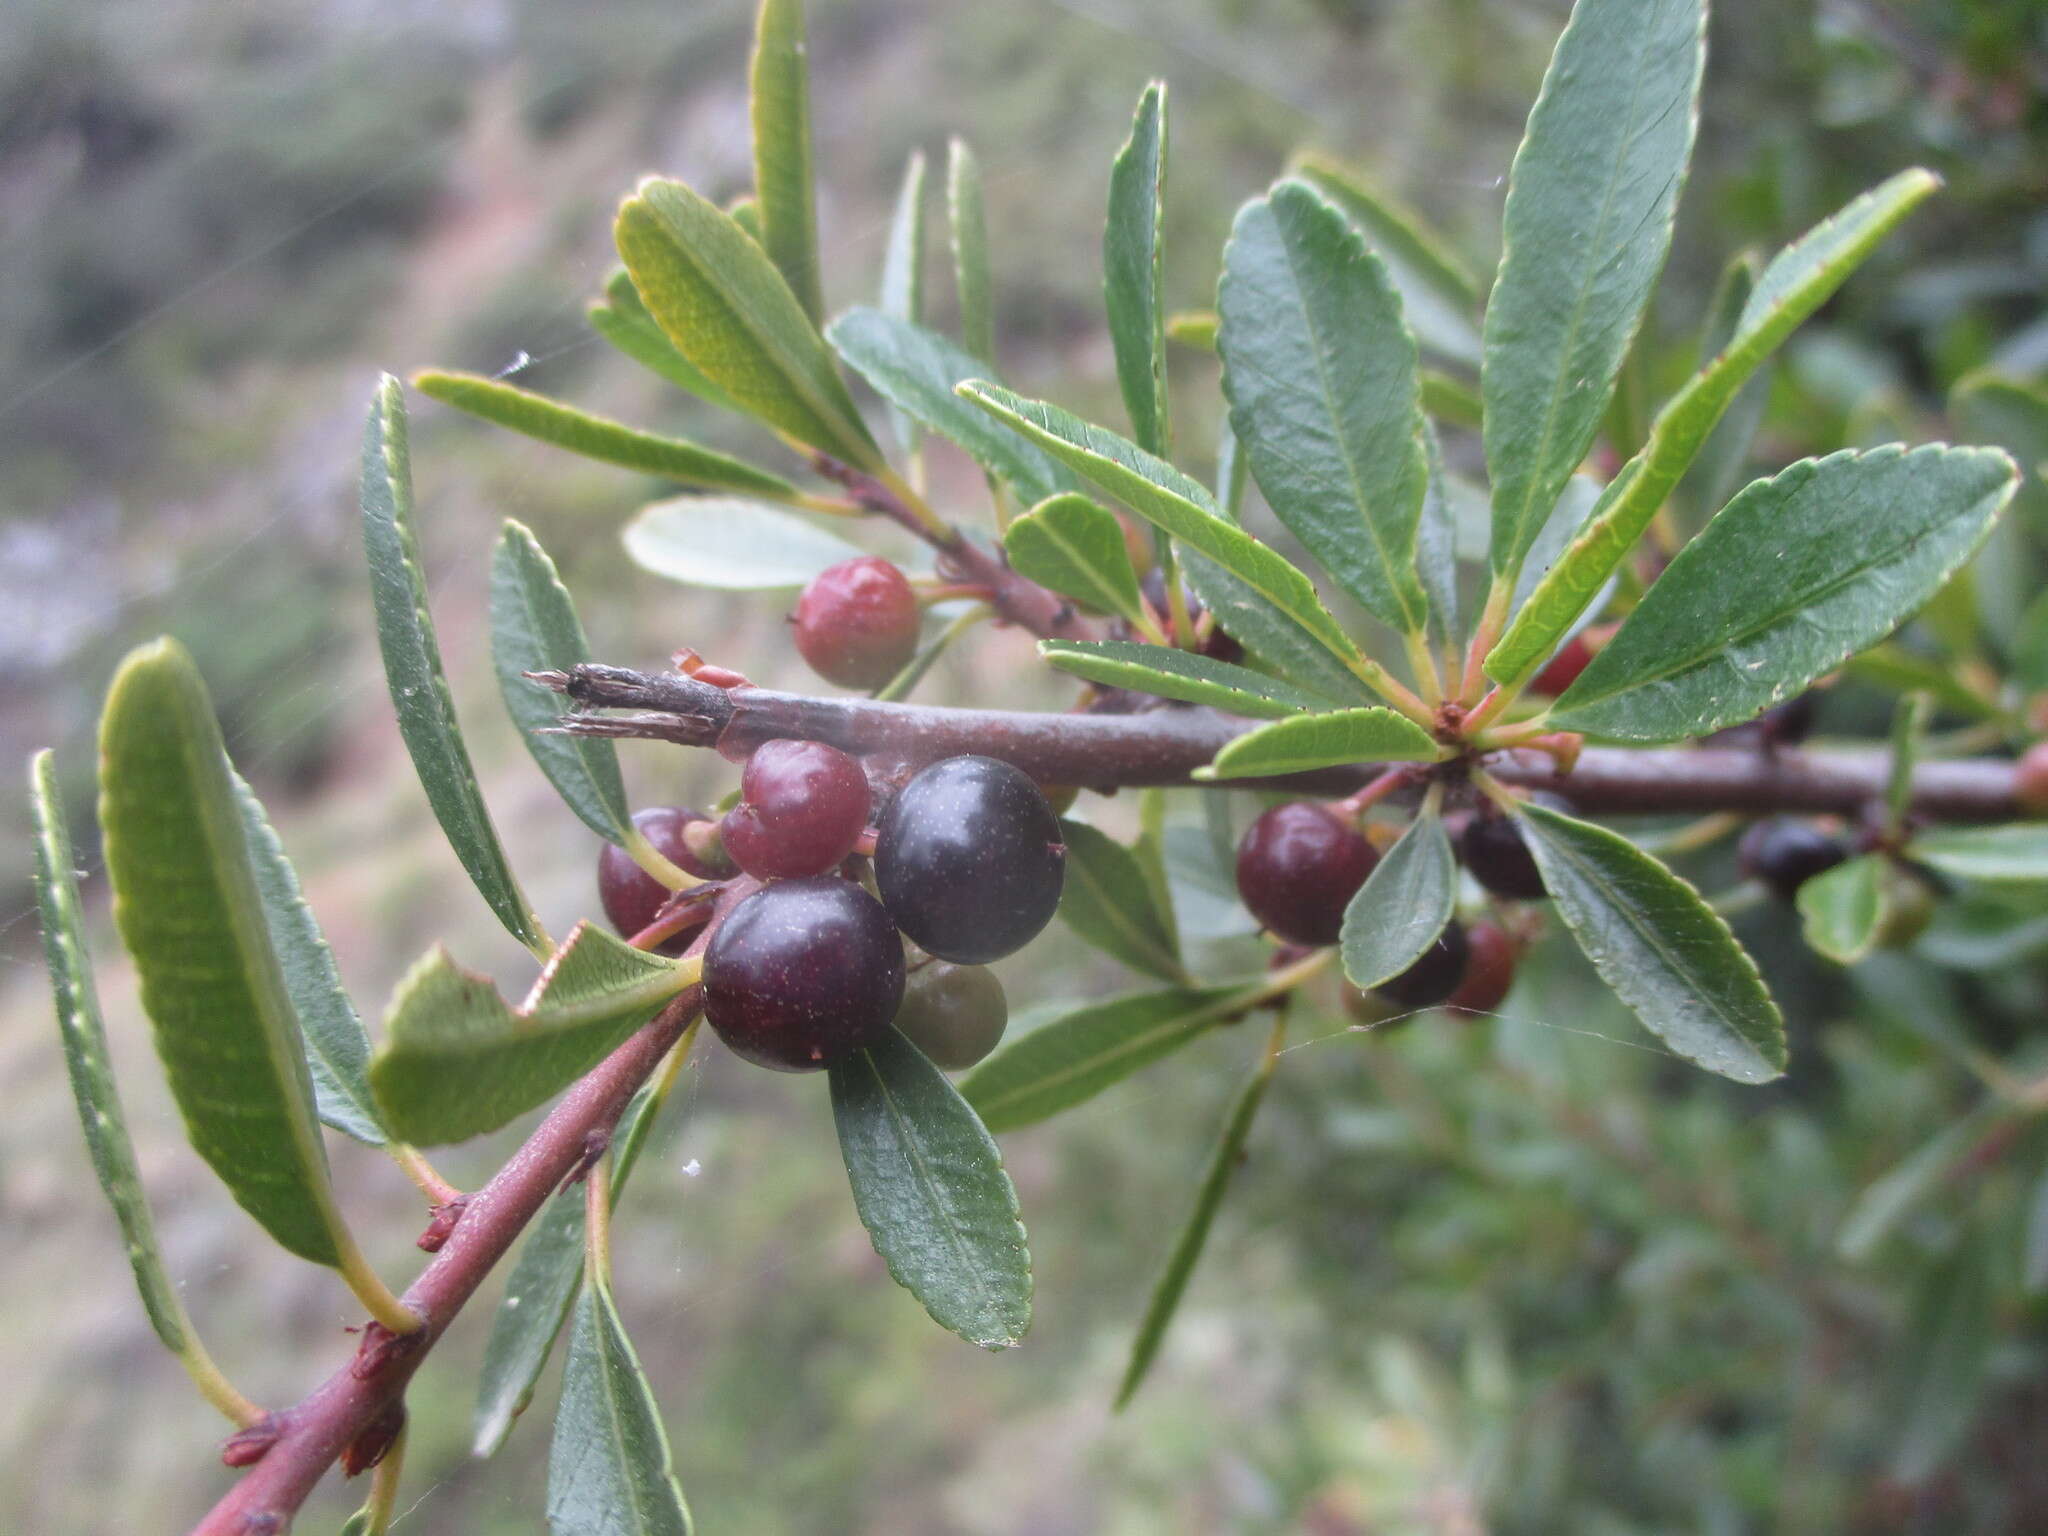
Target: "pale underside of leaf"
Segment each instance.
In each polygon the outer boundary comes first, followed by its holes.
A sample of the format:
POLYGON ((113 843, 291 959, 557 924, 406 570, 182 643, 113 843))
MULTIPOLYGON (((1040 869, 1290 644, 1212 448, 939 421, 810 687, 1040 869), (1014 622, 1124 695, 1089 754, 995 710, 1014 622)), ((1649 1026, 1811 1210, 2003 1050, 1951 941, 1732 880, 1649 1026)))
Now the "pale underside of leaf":
POLYGON ((1347 979, 1360 990, 1369 990, 1404 973, 1436 943, 1453 916, 1458 892, 1458 867, 1440 815, 1427 810, 1415 818, 1390 850, 1382 857, 1345 909, 1339 950, 1347 979))

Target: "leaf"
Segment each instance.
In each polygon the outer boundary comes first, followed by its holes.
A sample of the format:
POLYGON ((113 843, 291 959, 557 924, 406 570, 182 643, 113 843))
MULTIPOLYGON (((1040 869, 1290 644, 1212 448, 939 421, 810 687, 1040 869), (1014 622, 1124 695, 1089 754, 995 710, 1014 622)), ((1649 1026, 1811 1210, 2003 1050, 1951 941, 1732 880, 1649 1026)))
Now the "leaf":
POLYGON ((327 1125, 367 1145, 382 1146, 388 1140, 378 1118, 368 1081, 369 1040, 342 982, 332 954, 281 844, 251 786, 230 770, 254 877, 270 936, 302 1036, 319 1119, 327 1125))
POLYGON ((1836 1251, 1849 1262, 1866 1263, 1898 1224, 1945 1185, 1999 1117, 1996 1110, 1980 1109, 1952 1122, 1862 1192, 1842 1222, 1836 1236, 1836 1251))
POLYGON ((1192 1207, 1150 1297, 1135 1338, 1114 1405, 1119 1410, 1126 1406, 1143 1382, 1185 1292, 1185 1288, 1204 1247, 1217 1210, 1233 1173, 1244 1156, 1243 1149, 1252 1123, 1271 1077, 1271 1062, 1266 1063, 1239 1092, 1214 1147, 1192 1207))
POLYGON ((1064 819, 1060 822, 1067 847, 1065 877, 1058 910, 1079 938, 1134 968, 1175 985, 1189 984, 1171 922, 1171 908, 1165 906, 1136 854, 1091 825, 1064 819))
POLYGON ((915 1296, 935 1322, 987 1350, 1017 1346, 1031 1321, 1032 1272, 1015 1192, 991 1135, 949 1082, 915 1047, 892 1030, 882 1041, 829 1069, 833 1111, 856 1209, 893 1278, 915 1296))
POLYGON ((1277 718, 1328 708, 1330 701, 1253 670, 1173 648, 1118 641, 1090 642, 1050 640, 1039 643, 1039 652, 1051 665, 1099 684, 1213 707, 1244 716, 1277 718))
MULTIPOLYGON (((1756 372, 1743 383, 1698 449, 1679 484, 1676 495, 1701 522, 1725 504, 1742 485, 1752 443, 1768 404, 1770 375, 1760 361, 1756 372)), ((1725 353, 1735 338, 1739 319, 1762 273, 1761 257, 1755 251, 1744 251, 1728 262, 1714 291, 1702 329, 1698 366, 1704 370, 1725 353)))
POLYGON ((2023 469, 2013 513, 2000 521, 1972 568, 1979 623, 2002 652, 2012 657, 2016 670, 2036 671, 2019 653, 2036 638, 2025 633, 2029 607, 2036 606, 2044 582, 2039 543, 2048 532, 2048 432, 2048 390, 1980 371, 1964 377, 1950 392, 1949 411, 1959 436, 1967 441, 2006 448, 2023 469))
POLYGON ((614 228, 619 251, 646 306, 677 349, 742 409, 795 440, 871 472, 885 466, 822 342, 801 305, 763 250, 726 214, 679 182, 647 177, 622 205, 614 228))
POLYGON ((1291 717, 1255 728, 1225 744, 1208 767, 1197 771, 1197 777, 1220 779, 1275 776, 1335 766, 1392 761, 1434 761, 1439 755, 1438 745, 1410 719, 1382 707, 1367 707, 1291 717))
POLYGON ((1923 604, 1978 545, 2015 486, 2013 466, 2001 451, 1928 446, 1909 451, 1894 446, 1803 461, 1748 488, 1678 555, 1555 707, 1550 717, 1559 729, 1645 742, 1679 740, 1737 724, 1801 690, 1855 652, 1878 641, 1923 604))
POLYGON ((1416 534, 1416 569, 1427 598, 1430 637, 1435 643, 1446 648, 1463 643, 1463 632, 1460 611, 1457 523, 1452 502, 1452 492, 1436 433, 1425 425, 1424 440, 1428 477, 1416 534))
POLYGON ((1485 663, 1489 675, 1502 682, 1518 681, 1541 664, 1558 639, 1629 552, 1686 471, 1737 393, 1786 337, 1834 293, 1877 244, 1914 207, 1940 185, 1930 172, 1907 171, 1863 195, 1778 254, 1758 280, 1727 346, 1659 411, 1646 446, 1618 475, 1578 538, 1554 567, 1485 663))
POLYGON ((1012 485, 1022 500, 1032 504, 1076 482, 1042 452, 958 397, 954 388, 963 381, 985 376, 988 366, 940 334, 871 308, 855 307, 829 325, 827 335, 840 356, 884 398, 932 430, 954 442, 992 474, 1012 485))
POLYGON ((953 259, 962 342, 969 353, 994 367, 993 301, 982 178, 978 160, 963 138, 953 137, 948 145, 947 196, 950 247, 953 259))
POLYGON ((1225 252, 1219 291, 1224 388, 1234 431, 1247 450, 1251 472, 1275 513, 1340 584, 1376 616, 1403 634, 1421 630, 1428 606, 1415 572, 1415 539, 1428 477, 1414 343, 1403 321, 1400 300, 1383 265, 1336 209, 1305 183, 1291 180, 1241 209, 1225 252))
POLYGON ((488 978, 457 966, 444 948, 435 947, 401 980, 386 1014, 384 1039, 371 1064, 371 1083, 386 1123, 399 1138, 421 1146, 458 1141, 496 1129, 543 1102, 592 1067, 695 979, 695 967, 638 950, 583 921, 550 960, 527 999, 515 1009, 504 1001, 488 978))
MULTIPOLYGON (((925 274, 925 206, 926 160, 922 150, 913 150, 908 158, 891 221, 877 305, 882 313, 899 322, 921 324, 924 312, 925 274)), ((913 418, 895 406, 890 407, 898 440, 908 452, 917 450, 919 429, 913 418)))
POLYGON ((594 330, 614 348, 666 380, 720 408, 737 412, 739 408, 677 349, 644 306, 628 272, 622 267, 615 269, 606 282, 606 298, 588 306, 587 316, 594 330))
POLYGON ((650 1386, 619 1317, 608 1285, 597 1279, 583 1285, 575 1309, 549 1461, 547 1515, 551 1536, 688 1536, 694 1527, 674 1470, 672 1451, 650 1386))
POLYGON ((1917 691, 1929 693, 1941 707, 1975 720, 1999 719, 2003 713, 1996 701, 1977 693, 1947 665, 1916 654, 1893 642, 1872 647, 1848 659, 1842 668, 1846 676, 1898 695, 1917 691))
POLYGON ((1964 1242, 1943 1262, 1927 1268, 1901 1328, 1899 1348, 1892 1355, 1889 1400, 1878 1404, 1882 1422, 1895 1428, 1898 1440, 1888 1471, 1907 1487, 1926 1482, 1949 1460, 1983 1410, 1986 1377, 1998 1339, 1992 1281, 1987 1260, 1975 1243, 1964 1242))
POLYGON ((624 847, 633 831, 615 747, 611 740, 549 734, 562 713, 558 697, 530 681, 525 674, 547 670, 565 671, 592 658, 572 600, 553 563, 529 529, 516 520, 506 519, 493 556, 490 601, 493 660, 505 706, 537 764, 568 806, 596 835, 624 847))
POLYGON ((647 505, 625 526, 622 536, 627 553, 641 568, 687 585, 732 590, 797 590, 827 567, 859 556, 865 552, 807 519, 775 508, 731 498, 683 497, 647 505))
POLYGON ((1313 152, 1296 156, 1291 171, 1311 183, 1341 211, 1384 264, 1398 292, 1407 321, 1423 348, 1458 363, 1476 367, 1481 359, 1480 335, 1473 318, 1479 307, 1478 282, 1437 235, 1413 213, 1366 184, 1352 169, 1332 158, 1313 152))
POLYGON ((1173 537, 1206 556, 1273 610, 1273 616, 1313 637, 1341 663, 1357 658, 1357 648, 1321 603, 1309 578, 1279 555, 1222 517, 1208 491, 1173 467, 1110 432, 1047 403, 1028 400, 996 385, 978 381, 960 385, 958 393, 1037 443, 1068 466, 1173 537))
MULTIPOLYGON (((585 1203, 581 1186, 555 1195, 534 1219, 494 1315, 480 1375, 472 1433, 472 1456, 486 1459, 500 1449, 531 1396, 583 1281, 585 1203)), ((665 1093, 652 1081, 639 1089, 620 1117, 612 1139, 611 1201, 614 1211, 665 1093)), ((688 1035, 676 1049, 687 1050, 688 1035)))
POLYGON ((100 724, 100 816, 115 919, 137 969, 141 996, 189 1140, 242 1206, 280 1245, 299 1257, 338 1268, 356 1255, 334 1200, 298 1021, 271 938, 222 741, 203 682, 188 654, 166 638, 129 653, 114 677, 100 724))
POLYGON ((748 74, 759 241, 814 324, 823 313, 816 219, 805 20, 802 0, 760 0, 748 74))
POLYGON ((1558 42, 1511 170, 1504 214, 1502 261, 1485 311, 1481 373, 1486 458, 1495 490, 1491 566, 1497 575, 1512 576, 1594 437, 1664 261, 1694 135, 1704 48, 1704 0, 1578 0, 1558 42))
POLYGON ((77 860, 65 820, 50 751, 40 751, 31 760, 30 784, 35 836, 35 885, 45 951, 71 1088, 94 1173, 116 1217, 143 1307, 158 1338, 173 1353, 185 1353, 190 1325, 177 1290, 165 1268, 113 1073, 85 935, 76 877, 77 860))
POLYGON ((1916 692, 1901 698, 1895 707, 1890 735, 1890 757, 1884 801, 1886 826, 1895 833, 1905 827, 1913 796, 1915 770, 1933 707, 1932 697, 1928 693, 1916 692))
POLYGON ((475 416, 598 461, 693 486, 787 499, 797 496, 796 488, 786 479, 724 454, 684 440, 641 431, 514 386, 474 374, 429 370, 414 374, 413 385, 427 396, 475 416))
POLYGON ((1759 1083, 1781 1076, 1787 1058, 1782 1019, 1751 960, 1723 920, 1685 881, 1615 832, 1530 803, 1519 822, 1559 914, 1601 976, 1654 1035, 1685 1059, 1740 1082, 1759 1083))
POLYGON ((1346 908, 1340 938, 1341 956, 1346 976, 1360 990, 1370 990, 1404 973, 1435 945, 1454 915, 1459 883, 1458 865, 1440 815, 1431 810, 1420 813, 1380 860, 1346 908))
POLYGON ((1039 1121, 1088 1098, 1184 1045, 1225 1018, 1249 1005, 1258 988, 1252 984, 1136 992, 1082 1005, 1000 1048, 961 1081, 960 1091, 991 1131, 1000 1133, 1039 1121))
POLYGON ((1304 626, 1256 587, 1198 553, 1181 550, 1181 571, 1189 586, 1216 618, 1219 629, 1241 642, 1263 668, 1336 704, 1379 703, 1379 696, 1331 649, 1323 635, 1304 626))
POLYGON ((2037 883, 2048 881, 2048 823, 2019 822, 1996 826, 1939 829, 1916 837, 1907 849, 1911 857, 1955 878, 1988 883, 2037 883))
POLYGON ((1011 565, 1021 576, 1069 597, 1092 611, 1117 615, 1137 623, 1146 618, 1122 529, 1114 514, 1080 493, 1060 493, 1046 499, 1012 522, 1002 541, 1011 565))
POLYGON ((1165 318, 1160 288, 1163 259, 1164 198, 1167 166, 1166 83, 1157 79, 1148 85, 1138 101, 1129 137, 1113 162, 1103 248, 1105 302, 1121 393, 1132 424, 1134 442, 1159 457, 1168 455, 1171 436, 1165 357, 1165 318))
POLYGON ((531 949, 545 944, 537 922, 518 886, 492 824, 455 713, 428 605, 425 578, 414 521, 405 404, 398 380, 383 376, 368 413, 362 449, 360 491, 361 523, 382 660, 401 735, 432 810, 457 857, 492 911, 512 934, 531 949))
POLYGON ((1805 881, 1796 892, 1796 905, 1802 917, 1805 940, 1812 950, 1840 964, 1851 964, 1867 955, 1874 947, 1883 913, 1884 858, 1879 854, 1866 854, 1848 861, 1805 881))

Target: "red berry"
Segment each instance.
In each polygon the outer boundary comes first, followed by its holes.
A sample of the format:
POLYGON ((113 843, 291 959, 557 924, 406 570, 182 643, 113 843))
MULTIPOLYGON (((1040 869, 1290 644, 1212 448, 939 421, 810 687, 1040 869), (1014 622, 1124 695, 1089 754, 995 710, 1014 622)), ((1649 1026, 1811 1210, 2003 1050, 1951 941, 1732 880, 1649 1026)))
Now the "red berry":
POLYGON ((1530 680, 1528 687, 1531 692, 1551 696, 1561 695, 1585 669, 1592 659, 1593 651, 1587 642, 1586 635, 1582 632, 1571 637, 1542 669, 1530 680))
POLYGON ((1323 805, 1299 800, 1269 809, 1254 821, 1241 839, 1236 859, 1236 879, 1241 900, 1264 927, 1285 940, 1309 946, 1325 946, 1337 942, 1345 908, 1378 862, 1378 855, 1360 833, 1323 805))
POLYGON ((1481 921, 1473 924, 1466 931, 1468 954, 1463 975, 1443 1005, 1448 1010, 1487 1015, 1497 1010, 1512 988, 1518 956, 1517 946, 1504 930, 1494 923, 1481 921))
POLYGON ((844 687, 867 690, 882 687, 910 661, 916 650, 920 619, 916 596, 903 572, 888 560, 870 556, 845 561, 820 572, 801 593, 793 618, 795 644, 807 662, 822 678, 844 687))
POLYGON ((748 1061, 782 1071, 808 1071, 826 1067, 883 1038, 903 999, 904 965, 901 941, 885 910, 863 887, 828 875, 778 881, 748 896, 725 919, 706 947, 702 977, 705 1018, 728 1047, 748 1061))
POLYGON ((2048 815, 2048 741, 2034 743, 2019 759, 2015 771, 2015 797, 2024 811, 2033 815, 2048 815))
POLYGON ((920 967, 908 977, 903 1003, 894 1021, 896 1029, 918 1047, 932 1063, 947 1071, 964 1070, 986 1057, 999 1044, 1008 1022, 1007 1000, 999 979, 985 967, 932 962, 920 967))
POLYGON ((1430 1008, 1444 1003, 1458 987, 1466 972, 1470 943, 1465 927, 1454 918, 1432 946, 1406 971, 1379 986, 1376 990, 1391 1001, 1413 1009, 1430 1008))
POLYGON ((1770 818, 1753 823, 1742 836, 1737 847, 1738 864, 1744 874, 1763 883, 1781 901, 1792 902, 1801 886, 1808 880, 1844 862, 1850 853, 1842 841, 1808 824, 1787 818, 1770 818))
MULTIPOLYGON (((618 933, 629 938, 646 928, 672 892, 634 862, 624 850, 608 843, 600 852, 597 872, 600 901, 607 919, 618 933)), ((657 851, 691 875, 711 879, 728 872, 710 869, 692 852, 685 839, 685 827, 704 818, 686 807, 653 807, 634 813, 633 825, 657 851)), ((689 942, 686 934, 661 947, 664 952, 677 952, 689 942)))
POLYGON ((741 779, 742 801, 722 818, 721 831, 726 851, 743 871, 762 879, 822 874, 836 867, 851 851, 868 821, 870 790, 860 763, 844 752, 824 743, 778 738, 764 743, 751 754, 741 779))

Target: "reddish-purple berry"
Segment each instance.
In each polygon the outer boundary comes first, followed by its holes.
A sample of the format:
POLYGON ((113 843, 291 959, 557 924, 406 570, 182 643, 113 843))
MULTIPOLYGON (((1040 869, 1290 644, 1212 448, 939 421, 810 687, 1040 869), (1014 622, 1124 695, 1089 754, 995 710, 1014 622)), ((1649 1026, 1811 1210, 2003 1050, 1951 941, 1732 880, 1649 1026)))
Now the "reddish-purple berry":
POLYGON ((1446 1002, 1458 989, 1466 974, 1471 942, 1461 922, 1453 919, 1436 941, 1410 968, 1375 989, 1388 1000, 1412 1009, 1430 1008, 1446 1002))
MULTIPOLYGON (((607 919, 618 933, 629 938, 647 928, 672 892, 634 862, 622 848, 608 844, 600 851, 597 873, 600 901, 607 919)), ((711 870, 691 851, 685 840, 685 827, 704 818, 690 808, 670 806, 643 809, 633 816, 633 825, 658 852, 691 875, 712 879, 726 872, 711 870)), ((687 943, 687 936, 672 942, 678 948, 687 943)))
POLYGON ((1271 932, 1294 943, 1319 947, 1337 942, 1345 908, 1378 862, 1378 855, 1361 834, 1324 805, 1298 800, 1269 809, 1254 821, 1241 838, 1236 861, 1237 890, 1249 911, 1271 932))
POLYGON ((742 774, 740 803, 722 818, 721 831, 726 852, 742 870, 764 880, 826 873, 845 859, 866 826, 870 808, 869 784, 859 762, 838 748, 816 742, 776 738, 754 749, 742 774))
POLYGON ((890 681, 914 656, 921 616, 915 594, 903 572, 888 560, 870 556, 845 561, 823 571, 804 588, 793 616, 793 634, 797 648, 811 668, 828 681, 851 689, 873 690, 890 681))

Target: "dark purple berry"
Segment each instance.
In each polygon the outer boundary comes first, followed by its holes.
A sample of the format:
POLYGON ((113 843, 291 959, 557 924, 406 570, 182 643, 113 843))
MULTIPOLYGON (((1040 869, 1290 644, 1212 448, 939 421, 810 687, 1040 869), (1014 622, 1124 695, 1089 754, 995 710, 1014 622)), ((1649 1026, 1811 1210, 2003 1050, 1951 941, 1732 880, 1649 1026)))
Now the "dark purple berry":
POLYGON ((755 748, 742 774, 740 803, 723 817, 720 828, 727 853, 743 871, 762 879, 822 874, 836 867, 850 852, 867 824, 870 807, 869 785, 859 762, 841 750, 819 742, 775 739, 755 748))
MULTIPOLYGON (((1169 606, 1163 573, 1156 565, 1147 570, 1141 581, 1141 591, 1146 601, 1159 617, 1170 638, 1179 644, 1181 639, 1174 634, 1174 616, 1169 606)), ((1202 654, 1214 659, 1234 664, 1243 661, 1244 650, 1239 642, 1219 628, 1213 626, 1200 648, 1202 654)), ((1182 593, 1191 625, 1197 625, 1207 610, 1203 603, 1183 584, 1182 593)))
POLYGON ((936 1065, 947 1071, 963 1070, 983 1060, 1000 1042, 1008 1021, 1007 999, 999 979, 987 967, 931 962, 913 971, 907 980, 903 1002, 894 1026, 936 1065))
POLYGON ((1236 862, 1237 887, 1248 910, 1272 933, 1294 943, 1318 947, 1336 943, 1346 907, 1379 860, 1377 853, 1360 833, 1324 805, 1299 800, 1271 808, 1254 820, 1240 841, 1236 862))
POLYGON ((889 561, 869 555, 839 563, 818 574, 803 590, 793 616, 793 635, 798 650, 820 677, 844 687, 871 691, 888 682, 911 660, 916 648, 921 616, 916 596, 903 572, 889 561))
MULTIPOLYGON (((1458 838, 1459 859, 1483 887, 1494 894, 1516 900, 1539 900, 1548 896, 1547 888, 1516 820, 1487 801, 1464 823, 1458 838)), ((1567 812, 1572 808, 1559 797, 1538 792, 1531 800, 1552 809, 1567 812)))
POLYGON ((1770 818, 1753 823, 1741 837, 1737 851, 1739 866, 1746 875, 1763 883, 1780 901, 1793 902, 1800 887, 1808 880, 1846 861, 1850 852, 1841 839, 1822 832, 1808 823, 1786 818, 1770 818))
MULTIPOLYGON (((607 919, 618 933, 628 938, 644 930, 673 893, 634 862, 622 848, 608 844, 600 851, 597 873, 600 901, 607 919)), ((685 841, 685 829, 690 823, 704 821, 700 814, 685 807, 653 807, 636 812, 632 823, 656 850, 688 873, 699 878, 715 878, 730 871, 713 870, 697 857, 685 841)), ((687 935, 673 942, 678 949, 689 941, 687 935)))
POLYGON ((705 1018, 729 1048, 745 1059, 778 1071, 806 1071, 826 1067, 883 1038, 903 999, 905 975, 901 940, 883 907, 861 886, 828 875, 777 881, 746 898, 725 918, 705 950, 702 980, 705 1018))
POLYGON ((1454 918, 1436 941, 1410 968, 1375 989, 1388 1000, 1412 1009, 1430 1008, 1445 1002, 1457 991, 1465 976, 1471 947, 1466 929, 1454 918))
POLYGON ((964 964, 984 964, 1019 950, 1045 927, 1058 907, 1066 852, 1058 820, 1038 786, 1016 767, 985 756, 959 756, 930 765, 905 784, 879 820, 873 870, 884 904, 902 931, 934 957, 964 964))

